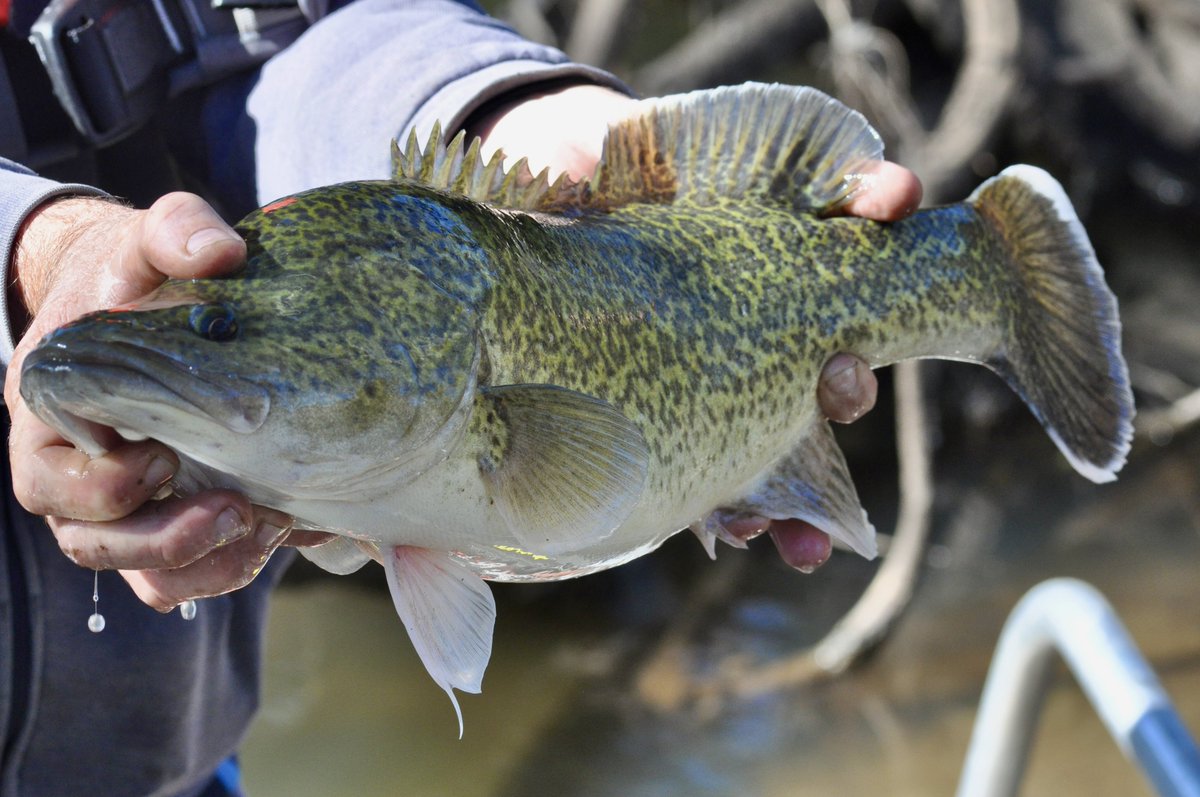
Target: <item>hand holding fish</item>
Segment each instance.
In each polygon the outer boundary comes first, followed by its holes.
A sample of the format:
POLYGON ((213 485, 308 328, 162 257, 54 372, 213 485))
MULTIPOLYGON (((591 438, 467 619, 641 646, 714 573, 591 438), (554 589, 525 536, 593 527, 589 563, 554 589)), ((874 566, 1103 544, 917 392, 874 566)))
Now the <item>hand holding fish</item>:
POLYGON ((230 490, 205 491, 184 498, 150 501, 169 484, 179 465, 178 454, 154 440, 128 441, 112 430, 95 425, 106 452, 91 458, 37 418, 21 398, 19 379, 25 355, 47 332, 89 311, 119 306, 140 299, 168 278, 211 278, 242 267, 246 245, 205 202, 190 194, 171 194, 143 212, 97 197, 71 197, 50 201, 33 213, 22 229, 14 263, 19 303, 32 317, 5 376, 5 399, 13 421, 10 442, 15 497, 30 511, 45 516, 63 551, 81 566, 100 569, 118 568, 143 602, 165 611, 186 599, 223 593, 247 584, 278 544, 292 521, 286 514, 252 505, 245 496, 230 490))

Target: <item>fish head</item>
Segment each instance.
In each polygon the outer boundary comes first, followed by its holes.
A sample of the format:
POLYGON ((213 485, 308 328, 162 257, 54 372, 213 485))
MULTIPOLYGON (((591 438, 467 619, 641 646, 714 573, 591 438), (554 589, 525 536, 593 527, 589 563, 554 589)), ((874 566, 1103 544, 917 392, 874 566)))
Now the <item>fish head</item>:
POLYGON ((80 448, 94 455, 106 449, 100 427, 111 427, 128 439, 152 438, 161 441, 209 475, 197 485, 238 487, 264 503, 278 505, 278 499, 362 495, 364 491, 382 490, 426 467, 428 446, 446 442, 439 436, 464 401, 470 374, 436 361, 439 352, 413 327, 399 330, 365 322, 366 314, 338 308, 314 270, 296 269, 259 275, 252 268, 237 278, 167 282, 139 303, 86 315, 48 334, 24 360, 20 392, 34 412, 80 448))

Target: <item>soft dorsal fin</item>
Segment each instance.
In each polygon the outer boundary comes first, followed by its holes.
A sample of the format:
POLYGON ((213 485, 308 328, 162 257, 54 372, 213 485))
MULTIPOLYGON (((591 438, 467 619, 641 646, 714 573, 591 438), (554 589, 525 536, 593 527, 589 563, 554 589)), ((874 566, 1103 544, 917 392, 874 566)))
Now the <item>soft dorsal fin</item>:
POLYGON ((605 143, 604 155, 591 189, 599 201, 614 206, 637 201, 683 201, 706 206, 725 198, 749 198, 785 205, 802 212, 824 212, 847 200, 859 186, 863 167, 882 158, 882 141, 862 115, 814 88, 751 83, 673 96, 647 102, 646 112, 611 128, 605 143))
POLYGON ((393 143, 394 176, 416 180, 499 206, 521 210, 570 213, 603 212, 628 204, 685 202, 707 206, 726 198, 746 198, 783 205, 800 212, 823 213, 846 201, 860 188, 865 167, 882 158, 882 141, 862 115, 814 88, 750 83, 643 101, 642 113, 609 128, 599 165, 591 178, 575 181, 561 175, 552 184, 546 171, 533 178, 524 159, 504 170, 500 152, 484 163, 477 140, 464 149, 464 133, 444 145, 437 126, 423 153, 413 132, 403 150, 393 143))

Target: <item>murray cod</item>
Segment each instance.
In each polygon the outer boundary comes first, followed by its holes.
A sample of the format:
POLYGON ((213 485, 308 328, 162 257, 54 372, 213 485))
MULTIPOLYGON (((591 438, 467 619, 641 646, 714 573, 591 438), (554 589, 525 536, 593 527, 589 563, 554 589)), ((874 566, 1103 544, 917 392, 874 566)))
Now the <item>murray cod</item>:
POLYGON ((980 186, 969 199, 888 224, 830 214, 858 190, 883 147, 864 117, 813 89, 746 84, 647 102, 640 115, 610 129, 595 175, 580 182, 521 179, 528 169, 480 158, 477 142, 394 147, 396 178, 321 187, 271 202, 239 223, 249 248, 246 268, 233 278, 167 282, 139 305, 89 315, 49 334, 25 362, 20 390, 35 412, 86 452, 101 453, 89 422, 111 426, 131 438, 154 437, 180 453, 179 492, 226 486, 295 516, 300 527, 334 531, 335 541, 303 553, 328 570, 346 574, 373 558, 384 566, 397 611, 429 673, 458 706, 453 689, 478 692, 491 648, 495 609, 487 581, 566 579, 628 562, 690 526, 711 549, 731 517, 801 518, 868 558, 875 553, 874 536, 816 397, 820 368, 834 352, 851 352, 876 367, 920 356, 969 361, 993 368, 1020 394, 1073 466, 1093 482, 1111 480, 1128 452, 1133 411, 1115 303, 1081 225, 1060 185, 1036 167, 1014 166, 980 186))

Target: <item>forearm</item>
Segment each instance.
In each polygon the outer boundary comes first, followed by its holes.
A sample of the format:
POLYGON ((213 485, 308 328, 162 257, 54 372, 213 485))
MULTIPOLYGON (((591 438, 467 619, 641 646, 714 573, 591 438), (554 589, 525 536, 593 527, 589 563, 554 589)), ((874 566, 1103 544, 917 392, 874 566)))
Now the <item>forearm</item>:
POLYGON ((12 358, 15 339, 23 330, 25 314, 14 266, 20 233, 28 217, 38 208, 58 196, 105 196, 104 192, 86 185, 60 183, 40 177, 19 164, 0 158, 0 274, 3 278, 7 293, 6 300, 0 303, 0 362, 6 366, 12 358))
POLYGON ((259 202, 298 190, 351 179, 380 178, 390 175, 390 139, 405 136, 411 127, 424 138, 437 120, 448 130, 459 128, 471 113, 489 101, 529 87, 563 80, 625 88, 608 73, 572 63, 560 51, 524 40, 501 23, 463 4, 444 0, 357 0, 314 26, 290 48, 265 65, 247 105, 256 126, 255 162, 259 202))

